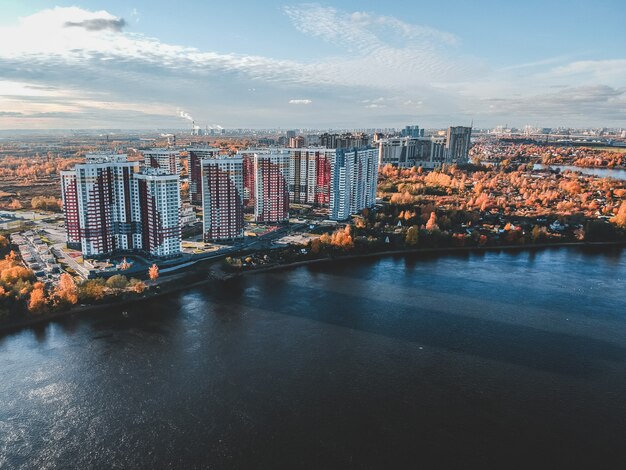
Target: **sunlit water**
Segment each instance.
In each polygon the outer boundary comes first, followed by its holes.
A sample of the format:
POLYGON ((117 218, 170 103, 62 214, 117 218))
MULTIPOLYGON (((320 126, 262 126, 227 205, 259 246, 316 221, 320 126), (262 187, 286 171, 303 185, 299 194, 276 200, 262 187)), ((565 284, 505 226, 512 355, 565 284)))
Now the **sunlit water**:
POLYGON ((579 172, 583 174, 597 176, 604 178, 611 178, 623 180, 626 180, 626 170, 619 168, 611 169, 613 168, 602 168, 580 167, 569 165, 551 165, 535 164, 533 168, 536 169, 558 169, 561 171, 570 171, 579 172))
POLYGON ((423 465, 499 464, 503 468, 525 463, 563 468, 588 464, 595 468, 624 457, 626 433, 626 252, 594 253, 571 249, 552 249, 534 252, 496 252, 458 256, 393 258, 319 266, 251 276, 126 307, 127 317, 118 308, 7 335, 0 339, 0 468, 419 468, 423 465))

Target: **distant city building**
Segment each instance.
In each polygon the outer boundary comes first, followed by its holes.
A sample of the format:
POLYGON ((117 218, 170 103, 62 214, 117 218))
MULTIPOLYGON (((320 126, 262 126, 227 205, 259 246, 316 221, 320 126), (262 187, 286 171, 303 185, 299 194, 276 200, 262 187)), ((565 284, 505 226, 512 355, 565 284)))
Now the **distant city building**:
POLYGON ((329 149, 346 148, 359 148, 367 146, 369 142, 369 135, 362 133, 355 133, 335 134, 325 133, 320 136, 321 146, 329 149))
POLYGON ((301 148, 305 147, 306 142, 304 137, 302 136, 298 136, 294 137, 289 138, 289 147, 292 148, 301 148))
POLYGON ((150 149, 142 152, 144 156, 144 163, 146 167, 162 169, 172 174, 180 175, 180 155, 178 150, 158 149, 150 149))
POLYGON ((469 158, 468 154, 471 144, 471 137, 472 127, 455 126, 457 127, 449 127, 446 136, 446 161, 449 163, 467 163, 469 158))
POLYGON ((286 138, 287 140, 292 138, 296 137, 296 131, 294 130, 288 130, 286 133, 286 138))
POLYGON ((331 160, 330 219, 335 220, 344 220, 366 208, 374 206, 376 202, 376 197, 378 166, 378 150, 373 148, 366 148, 358 149, 337 149, 331 160))
POLYGON ((277 142, 276 139, 270 138, 259 138, 258 140, 258 144, 261 146, 269 146, 276 145, 277 142))
POLYGON ((335 154, 335 150, 323 148, 308 148, 306 149, 288 149, 289 153, 289 165, 288 188, 290 201, 297 204, 303 204, 328 205, 330 201, 330 180, 331 176, 330 165, 331 156, 335 154))
POLYGON ((311 147, 317 147, 321 145, 321 142, 320 135, 312 134, 306 136, 306 146, 311 147))
POLYGON ((180 207, 179 177, 155 169, 147 170, 141 175, 138 162, 128 162, 125 155, 87 154, 85 164, 77 164, 74 169, 61 172, 62 198, 66 219, 67 241, 69 247, 81 250, 84 256, 94 257, 110 255, 116 252, 140 252, 159 257, 175 256, 180 253, 179 211, 180 207))
POLYGON ((421 137, 417 138, 411 137, 395 137, 393 138, 382 139, 378 141, 378 157, 379 165, 392 164, 401 167, 421 166, 425 168, 433 168, 442 163, 444 158, 445 140, 444 138, 431 137, 427 138, 421 137))
POLYGON ((417 138, 421 136, 423 137, 423 129, 420 136, 420 131, 419 126, 415 125, 411 126, 412 125, 407 125, 401 132, 401 136, 404 137, 410 137, 417 138))
POLYGON ((431 136, 431 161, 435 162, 438 164, 445 162, 446 156, 446 138, 442 136, 431 136))
POLYGON ((289 202, 288 181, 290 157, 289 152, 282 150, 273 150, 271 151, 259 152, 254 154, 255 185, 255 208, 254 213, 256 222, 282 222, 288 220, 289 216, 289 202))
POLYGON ((378 155, 380 165, 388 164, 388 163, 399 166, 412 166, 413 162, 415 161, 418 147, 418 139, 409 137, 402 137, 398 138, 392 138, 380 140, 378 142, 379 156, 378 155))
POLYGON ((230 157, 223 156, 212 158, 201 159, 202 206, 203 210, 203 231, 205 241, 234 239, 243 236, 244 219, 243 214, 243 158, 239 156, 230 157))
POLYGON ((199 147, 201 148, 192 148, 188 149, 189 157, 188 161, 189 175, 189 190, 191 203, 195 205, 202 205, 202 192, 201 169, 201 164, 202 160, 215 157, 219 155, 220 149, 218 148, 204 147, 206 148, 199 147))

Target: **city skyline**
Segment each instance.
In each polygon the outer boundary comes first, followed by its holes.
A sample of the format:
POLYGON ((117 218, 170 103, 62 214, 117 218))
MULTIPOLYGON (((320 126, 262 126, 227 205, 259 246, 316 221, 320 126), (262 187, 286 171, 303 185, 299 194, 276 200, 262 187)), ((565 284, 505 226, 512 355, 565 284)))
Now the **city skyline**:
POLYGON ((625 127, 626 106, 626 59, 620 48, 626 38, 620 4, 608 1, 590 8, 581 2, 557 2, 548 6, 532 1, 519 6, 482 3, 479 16, 474 8, 457 1, 440 6, 394 2, 383 7, 372 2, 295 3, 275 2, 234 2, 213 7, 189 3, 174 8, 168 2, 34 1, 28 4, 11 0, 0 6, 0 129, 185 128, 194 120, 201 127, 225 128, 312 127, 318 128, 401 127, 411 122, 430 127, 471 124, 477 127, 508 125, 625 127))

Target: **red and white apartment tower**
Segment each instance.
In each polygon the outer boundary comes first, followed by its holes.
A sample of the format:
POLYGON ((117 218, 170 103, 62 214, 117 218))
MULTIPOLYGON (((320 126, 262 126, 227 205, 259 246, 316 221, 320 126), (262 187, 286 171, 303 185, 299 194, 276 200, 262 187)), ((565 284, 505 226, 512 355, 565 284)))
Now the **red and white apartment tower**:
MULTIPOLYGON (((117 252, 140 252, 159 257, 174 256, 180 254, 180 231, 174 228, 163 230, 164 226, 154 225, 154 230, 161 231, 164 237, 156 236, 164 242, 159 244, 146 244, 145 239, 152 227, 143 223, 149 215, 142 205, 139 189, 139 162, 128 162, 126 155, 108 154, 87 154, 85 163, 76 165, 74 169, 61 172, 62 196, 66 220, 67 240, 68 246, 82 251, 83 255, 87 257, 107 256, 117 252)), ((180 196, 178 175, 167 175, 159 170, 148 170, 167 182, 167 198, 161 198, 153 208, 167 224, 179 226, 180 196)))
POLYGON ((254 212, 256 221, 265 223, 282 222, 289 219, 289 195, 288 186, 289 164, 289 152, 282 150, 271 150, 269 151, 260 151, 254 154, 255 196, 255 206, 254 212))
POLYGON ((243 160, 241 156, 207 158, 201 161, 201 175, 203 218, 204 241, 232 239, 242 237, 244 224, 243 211, 243 160))

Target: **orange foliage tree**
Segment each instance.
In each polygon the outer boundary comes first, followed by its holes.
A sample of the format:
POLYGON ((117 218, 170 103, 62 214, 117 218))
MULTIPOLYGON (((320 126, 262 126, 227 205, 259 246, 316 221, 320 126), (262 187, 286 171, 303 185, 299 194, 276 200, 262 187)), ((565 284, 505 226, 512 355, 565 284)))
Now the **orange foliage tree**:
POLYGON ((149 269, 148 273, 149 277, 150 280, 155 281, 159 276, 159 269, 157 265, 155 264, 153 264, 149 269))
POLYGON ((319 240, 323 244, 334 246, 346 249, 352 248, 354 246, 354 242, 351 233, 351 225, 346 225, 343 229, 339 228, 331 235, 325 234, 321 236, 319 240))
POLYGON ((611 220, 611 222, 612 222, 619 226, 619 227, 626 228, 626 201, 622 201, 617 213, 611 220))
POLYGON ((36 313, 40 313, 44 311, 46 307, 46 297, 45 293, 44 284, 40 282, 38 282, 33 285, 33 289, 30 294, 28 305, 29 311, 36 313))
POLYGON ((430 217, 426 224, 426 230, 432 231, 440 229, 439 228, 437 224, 437 217, 435 212, 431 212, 430 217))
POLYGON ((61 305, 75 305, 78 301, 78 289, 74 280, 69 274, 63 273, 60 278, 59 283, 54 292, 54 296, 56 304, 61 305))

